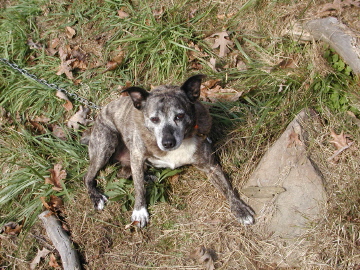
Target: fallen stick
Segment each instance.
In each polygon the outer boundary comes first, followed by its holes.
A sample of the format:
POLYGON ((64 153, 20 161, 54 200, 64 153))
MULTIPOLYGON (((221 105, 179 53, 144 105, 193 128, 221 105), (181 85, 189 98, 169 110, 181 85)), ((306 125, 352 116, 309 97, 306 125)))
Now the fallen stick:
POLYGON ((334 17, 326 17, 328 18, 317 19, 309 21, 305 24, 305 29, 309 31, 313 36, 316 40, 322 40, 330 45, 344 60, 353 70, 356 74, 360 75, 360 48, 357 42, 357 35, 352 32, 349 28, 340 22, 334 17))
POLYGON ((50 211, 46 210, 39 215, 39 217, 42 221, 45 228, 48 236, 57 250, 59 252, 64 270, 80 270, 81 268, 80 261, 77 252, 73 249, 72 244, 67 233, 63 229, 59 220, 50 211))

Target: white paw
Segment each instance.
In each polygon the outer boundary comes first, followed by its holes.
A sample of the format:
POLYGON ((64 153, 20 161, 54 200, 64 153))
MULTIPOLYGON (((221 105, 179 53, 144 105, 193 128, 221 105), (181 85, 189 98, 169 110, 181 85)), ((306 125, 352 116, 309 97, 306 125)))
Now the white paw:
POLYGON ((243 223, 245 225, 250 225, 254 224, 255 220, 254 220, 253 216, 249 215, 246 217, 242 218, 241 223, 243 223))
POLYGON ((139 227, 144 227, 149 221, 149 215, 147 209, 144 207, 143 207, 138 210, 133 210, 132 216, 131 218, 132 222, 137 221, 139 222, 139 227))
POLYGON ((101 195, 101 197, 97 203, 95 207, 97 211, 98 210, 103 210, 106 202, 108 201, 107 197, 103 195, 101 195))

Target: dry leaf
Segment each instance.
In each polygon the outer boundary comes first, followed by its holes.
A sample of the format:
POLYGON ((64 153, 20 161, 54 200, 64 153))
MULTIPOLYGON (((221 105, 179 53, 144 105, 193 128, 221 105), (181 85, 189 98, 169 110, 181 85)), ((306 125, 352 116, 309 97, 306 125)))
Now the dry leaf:
POLYGON ((214 270, 215 268, 213 259, 209 251, 202 246, 198 248, 190 254, 190 257, 193 258, 193 259, 205 264, 206 270, 214 270))
POLYGON ((55 74, 60 75, 64 74, 66 75, 68 79, 73 80, 74 78, 72 72, 73 69, 79 69, 83 70, 87 69, 86 56, 86 54, 77 46, 74 48, 72 50, 70 46, 66 46, 64 47, 60 47, 59 51, 59 55, 61 62, 57 73, 55 74))
POLYGON ((30 264, 30 270, 32 270, 36 269, 37 265, 39 264, 41 259, 46 257, 50 252, 48 249, 44 248, 42 250, 38 250, 37 254, 30 264))
POLYGON ((191 10, 190 8, 189 17, 190 19, 194 18, 196 13, 197 13, 198 9, 199 8, 192 8, 191 10))
POLYGON ((65 179, 67 174, 65 170, 60 170, 62 169, 62 165, 60 164, 55 164, 53 169, 49 169, 50 173, 51 173, 50 177, 46 177, 45 180, 45 184, 51 184, 54 186, 53 189, 58 191, 62 190, 62 186, 61 183, 63 179, 65 179))
POLYGON ((51 194, 49 202, 48 200, 47 202, 45 197, 40 197, 40 201, 41 200, 44 207, 52 213, 50 214, 56 214, 64 211, 64 206, 63 202, 61 198, 51 194))
POLYGON ((30 49, 42 49, 44 46, 43 45, 39 43, 35 43, 32 39, 28 39, 27 44, 28 45, 30 49))
POLYGON ((38 122, 36 121, 29 120, 30 125, 31 124, 35 131, 36 132, 40 134, 45 134, 46 132, 46 131, 45 127, 38 122))
POLYGON ((156 17, 161 17, 164 13, 165 9, 163 5, 161 8, 153 11, 153 16, 156 17))
POLYGON ((330 141, 330 143, 333 143, 337 150, 341 149, 345 147, 348 147, 350 142, 350 135, 347 135, 342 131, 339 135, 334 132, 334 130, 331 130, 331 138, 332 136, 334 140, 330 141))
POLYGON ((133 221, 132 223, 128 224, 125 226, 125 230, 129 229, 133 227, 137 227, 139 223, 139 221, 133 221))
POLYGON ((219 48, 219 57, 225 57, 230 51, 231 50, 227 47, 231 47, 233 46, 233 42, 229 40, 229 34, 225 31, 217 33, 211 35, 211 37, 215 37, 217 36, 213 45, 212 48, 219 48))
POLYGON ((327 3, 320 6, 321 7, 319 11, 318 10, 318 15, 323 17, 332 15, 332 13, 337 12, 342 12, 345 7, 353 6, 356 7, 360 7, 360 1, 358 0, 334 0, 333 3, 327 3))
POLYGON ((125 8, 121 8, 123 9, 118 10, 118 15, 120 19, 124 19, 130 17, 130 15, 122 10, 125 8))
POLYGON ((224 89, 219 85, 220 79, 215 79, 217 80, 209 80, 202 83, 200 91, 200 97, 204 100, 212 102, 215 102, 219 100, 236 101, 238 100, 243 93, 243 91, 238 92, 234 89, 224 89))
POLYGON ((119 64, 117 62, 113 61, 108 61, 110 62, 107 62, 106 66, 106 70, 102 73, 104 73, 108 71, 112 71, 118 68, 119 64))
POLYGON ((57 47, 58 47, 60 43, 60 39, 58 38, 56 38, 51 41, 49 41, 49 45, 47 49, 46 50, 48 55, 53 56, 58 52, 57 47))
POLYGON ((76 31, 72 28, 68 26, 64 29, 66 30, 66 34, 69 39, 71 39, 76 35, 76 31))
POLYGON ((331 138, 332 136, 334 140, 330 141, 330 143, 334 144, 335 148, 337 149, 334 153, 329 159, 328 157, 328 161, 330 161, 332 160, 336 162, 339 160, 339 155, 344 151, 350 147, 354 142, 350 140, 350 135, 347 135, 342 131, 339 135, 337 134, 332 130, 331 131, 331 138))
POLYGON ((64 74, 66 75, 68 79, 73 80, 74 78, 72 73, 72 69, 73 69, 71 65, 76 59, 70 59, 72 60, 68 60, 63 62, 62 61, 59 67, 58 72, 55 74, 60 76, 60 75, 64 74))
POLYGON ((214 72, 218 72, 218 70, 216 68, 216 58, 212 57, 211 57, 209 61, 209 65, 214 72))
MULTIPOLYGON (((5 224, 1 231, 1 233, 4 233, 8 235, 16 235, 16 236, 20 233, 23 226, 21 223, 21 225, 15 222, 9 222, 5 224)), ((25 221, 21 222, 24 223, 24 222, 25 221)))
POLYGON ((299 135, 300 134, 296 133, 293 129, 289 136, 289 144, 288 142, 287 148, 293 147, 294 146, 296 147, 298 145, 303 145, 302 141, 299 139, 299 135))
POLYGON ((67 136, 65 130, 60 126, 55 124, 51 126, 52 132, 54 135, 55 136, 62 140, 66 140, 67 138, 67 136))
POLYGON ((45 123, 48 123, 51 119, 48 117, 41 115, 43 116, 38 116, 34 117, 33 121, 45 123))
POLYGON ((55 95, 61 99, 65 100, 66 102, 67 103, 63 104, 63 107, 68 111, 72 110, 73 106, 73 105, 69 99, 64 92, 60 91, 57 91, 55 95))
POLYGON ((236 13, 228 13, 226 14, 218 14, 216 17, 221 20, 225 20, 224 19, 233 17, 235 14, 236 13))
MULTIPOLYGON (((130 81, 126 81, 124 86, 118 86, 118 87, 117 89, 121 92, 126 89, 132 86, 132 82, 130 81)), ((126 93, 125 97, 127 95, 126 92, 121 93, 122 97, 124 93, 125 95, 126 93)))
POLYGON ((67 125, 70 128, 74 128, 72 129, 78 130, 80 126, 80 124, 85 126, 88 125, 89 122, 91 122, 90 120, 86 119, 88 114, 90 111, 90 109, 83 106, 80 106, 79 110, 68 120, 67 125))
POLYGON ((60 268, 60 265, 57 263, 55 255, 52 253, 50 255, 49 266, 55 268, 60 268))

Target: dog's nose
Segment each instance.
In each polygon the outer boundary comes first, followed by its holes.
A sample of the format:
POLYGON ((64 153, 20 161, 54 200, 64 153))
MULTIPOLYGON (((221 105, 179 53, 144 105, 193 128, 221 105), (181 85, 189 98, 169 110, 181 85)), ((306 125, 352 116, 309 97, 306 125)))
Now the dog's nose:
POLYGON ((175 147, 176 143, 176 140, 173 138, 164 138, 162 141, 162 143, 165 149, 170 149, 174 147, 175 147))

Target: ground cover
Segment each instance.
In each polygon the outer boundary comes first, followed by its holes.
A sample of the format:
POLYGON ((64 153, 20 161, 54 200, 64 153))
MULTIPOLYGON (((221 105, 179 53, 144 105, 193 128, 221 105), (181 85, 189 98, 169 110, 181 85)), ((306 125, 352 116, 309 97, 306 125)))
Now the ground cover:
MULTIPOLYGON (((266 150, 298 112, 307 107, 315 109, 322 124, 310 133, 309 154, 324 176, 329 199, 328 210, 316 224, 310 224, 307 239, 311 245, 298 266, 303 269, 359 269, 359 155, 358 151, 360 104, 358 79, 336 53, 323 43, 302 41, 287 35, 285 29, 294 23, 329 15, 336 16, 355 31, 360 31, 358 7, 349 0, 341 8, 326 10, 326 1, 164 1, 75 0, 71 1, 8 0, 0 3, 0 57, 16 63, 38 77, 86 98, 100 106, 117 97, 125 86, 139 85, 149 89, 153 86, 166 83, 179 84, 189 75, 201 73, 208 76, 202 88, 202 99, 211 106, 214 123, 212 137, 223 166, 237 189, 242 187, 266 150), (354 143, 333 162, 327 161, 334 153, 333 134, 346 134, 345 139, 354 143)), ((267 259, 275 252, 286 259, 287 250, 281 250, 255 227, 244 227, 237 223, 229 212, 227 202, 208 183, 205 176, 188 167, 174 175, 168 171, 155 171, 161 180, 148 188, 152 223, 144 230, 124 227, 129 223, 133 199, 131 182, 117 178, 117 165, 108 166, 97 179, 113 200, 102 213, 93 210, 82 182, 88 160, 86 149, 79 141, 85 127, 68 126, 69 120, 81 107, 75 99, 65 100, 53 90, 32 81, 1 63, 0 102, 1 109, 0 132, 0 163, 2 174, 0 181, 0 225, 4 228, 1 234, 0 269, 28 269, 39 249, 48 248, 60 264, 58 255, 46 237, 37 216, 47 206, 61 215, 81 256, 84 269, 202 269, 211 265, 199 261, 199 247, 210 256, 216 269, 276 269, 279 265, 267 259), (54 198, 61 198, 61 204, 54 198)), ((53 262, 48 254, 37 264, 37 269, 54 269, 48 262, 53 262)), ((96 110, 91 110, 89 119, 96 117, 96 110)))

